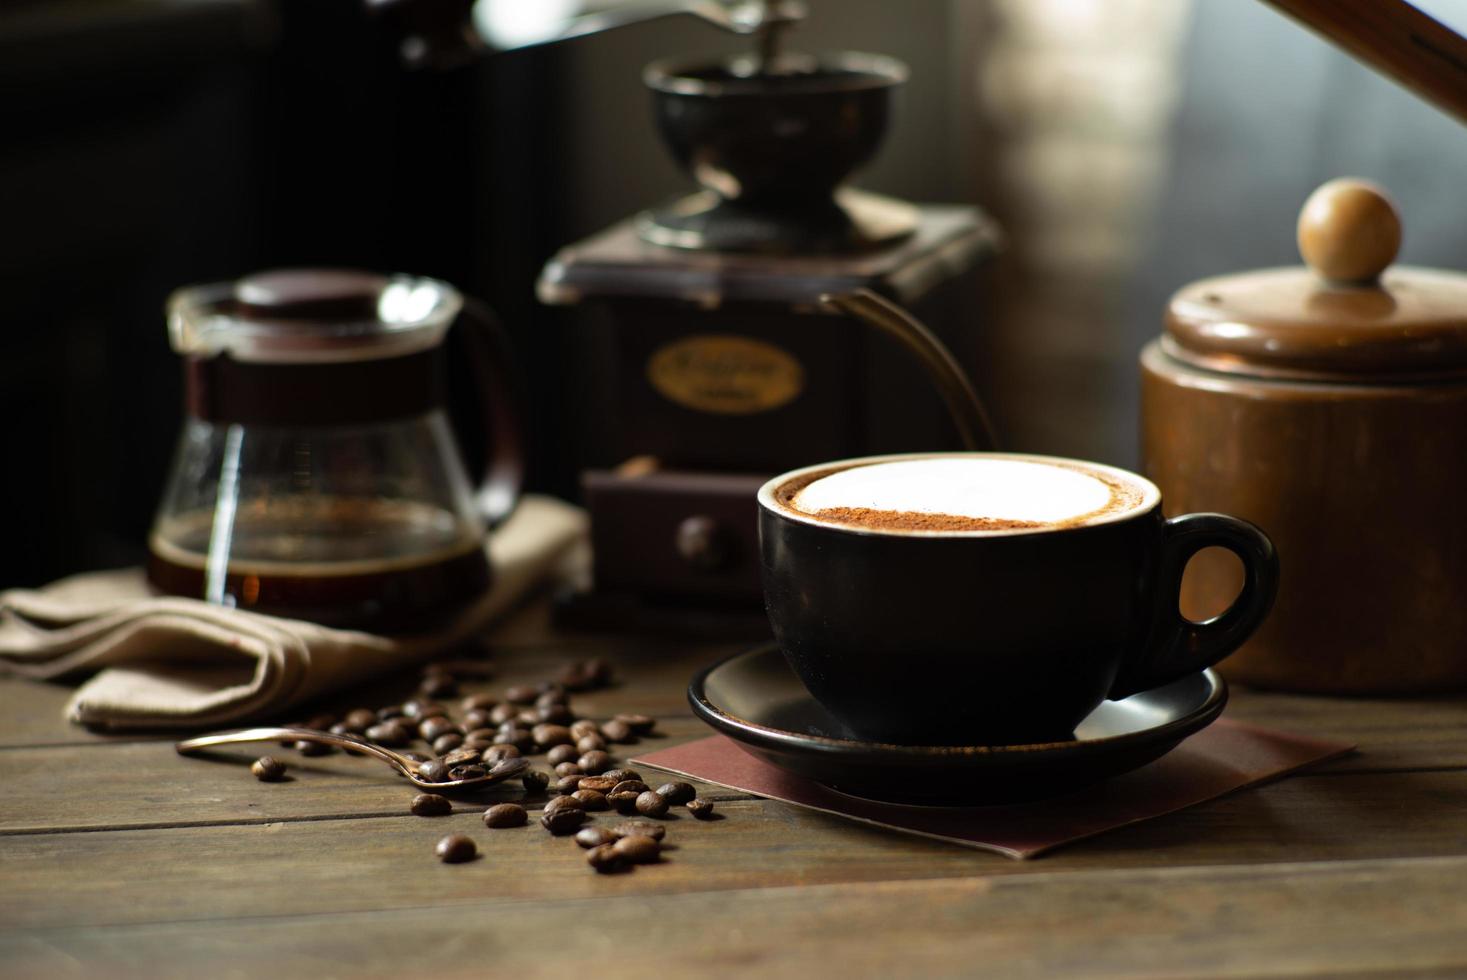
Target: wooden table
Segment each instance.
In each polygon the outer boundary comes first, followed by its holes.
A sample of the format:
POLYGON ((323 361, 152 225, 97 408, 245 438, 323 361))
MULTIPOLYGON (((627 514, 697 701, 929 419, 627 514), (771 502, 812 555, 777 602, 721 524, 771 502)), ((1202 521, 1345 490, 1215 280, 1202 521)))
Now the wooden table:
MULTIPOLYGON (((178 757, 169 738, 93 736, 61 720, 66 689, 5 679, 0 693, 0 976, 445 976, 718 975, 747 970, 761 976, 1344 975, 1467 975, 1467 699, 1400 701, 1309 698, 1236 690, 1228 712, 1234 718, 1360 743, 1359 754, 1295 777, 1084 842, 1026 863, 862 826, 711 787, 700 787, 727 819, 671 823, 667 862, 611 877, 593 874, 574 843, 533 828, 488 832, 479 821, 483 803, 435 820, 408 815, 409 789, 374 763, 339 755, 301 760, 291 783, 258 784, 241 765, 178 757), (474 836, 484 856, 469 865, 441 865, 432 845, 451 829, 474 836)), ((492 656, 500 675, 484 689, 544 678, 570 661, 601 654, 615 661, 622 683, 575 702, 589 715, 636 709, 658 716, 664 746, 707 733, 687 712, 682 693, 691 670, 731 648, 620 637, 557 637, 535 606, 496 634, 492 656)), ((412 689, 416 673, 378 683, 340 703, 384 704, 412 689)))

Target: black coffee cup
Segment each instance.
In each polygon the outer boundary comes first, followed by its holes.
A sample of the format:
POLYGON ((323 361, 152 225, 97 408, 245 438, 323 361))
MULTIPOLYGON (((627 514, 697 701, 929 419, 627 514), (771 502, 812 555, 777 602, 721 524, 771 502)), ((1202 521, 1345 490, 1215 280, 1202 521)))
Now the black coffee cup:
POLYGON ((1211 666, 1238 648, 1266 618, 1277 591, 1278 561, 1271 542, 1258 527, 1237 518, 1207 513, 1164 519, 1159 489, 1140 476, 1098 464, 1034 456, 946 453, 867 458, 808 467, 778 476, 759 490, 761 561, 766 607, 778 644, 813 696, 855 737, 899 744, 948 745, 1029 744, 1067 740, 1081 721, 1103 701, 1153 689, 1211 666), (850 526, 794 510, 785 499, 790 489, 854 466, 935 457, 970 457, 1050 464, 1111 478, 1136 491, 1134 502, 1085 524, 988 530, 919 531, 850 526), (1181 576, 1192 555, 1212 545, 1233 551, 1245 568, 1245 586, 1228 610, 1204 622, 1187 621, 1178 610, 1181 576))

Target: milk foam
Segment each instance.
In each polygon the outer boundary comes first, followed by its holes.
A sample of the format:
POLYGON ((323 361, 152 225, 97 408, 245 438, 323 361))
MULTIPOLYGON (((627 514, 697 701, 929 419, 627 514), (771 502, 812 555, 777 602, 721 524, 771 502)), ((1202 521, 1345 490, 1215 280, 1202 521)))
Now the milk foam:
POLYGON ((798 491, 789 502, 795 510, 818 517, 823 510, 850 509, 948 515, 967 518, 1049 524, 1071 521, 1108 509, 1121 502, 1112 486, 1094 475, 1068 467, 1006 459, 938 458, 894 461, 854 467, 817 479, 798 491))

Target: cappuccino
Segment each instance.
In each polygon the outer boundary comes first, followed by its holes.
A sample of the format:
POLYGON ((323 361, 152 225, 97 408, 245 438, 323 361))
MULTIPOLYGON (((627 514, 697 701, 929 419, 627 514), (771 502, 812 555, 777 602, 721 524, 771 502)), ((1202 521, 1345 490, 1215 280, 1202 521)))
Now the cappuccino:
POLYGON ((1159 494, 1153 485, 1133 475, 1099 465, 1037 457, 957 454, 943 456, 887 457, 846 466, 838 464, 797 472, 773 489, 772 498, 782 509, 821 523, 886 532, 1017 532, 1082 526, 1109 521, 1151 505, 1159 494))

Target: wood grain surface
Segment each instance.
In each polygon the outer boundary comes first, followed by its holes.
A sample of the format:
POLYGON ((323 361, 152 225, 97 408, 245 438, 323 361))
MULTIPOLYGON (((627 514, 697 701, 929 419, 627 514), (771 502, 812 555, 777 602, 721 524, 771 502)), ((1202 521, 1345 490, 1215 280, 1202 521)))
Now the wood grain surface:
MULTIPOLYGON (((1073 845, 1034 862, 1021 862, 872 828, 703 785, 723 819, 704 823, 682 816, 667 823, 669 848, 660 864, 609 877, 593 874, 576 844, 531 827, 489 831, 479 818, 488 803, 524 797, 518 784, 495 789, 437 819, 407 813, 413 790, 377 762, 338 755, 307 759, 264 746, 294 765, 288 783, 259 784, 243 765, 257 753, 244 747, 210 758, 179 758, 167 733, 108 737, 73 728, 61 717, 68 689, 4 679, 0 692, 0 977, 177 976, 576 975, 593 962, 597 978, 669 970, 683 975, 882 976, 1462 975, 1467 972, 1467 698, 1372 700, 1298 697, 1234 688, 1229 717, 1306 734, 1358 741, 1361 752, 1314 771, 1073 845), (444 866, 432 858, 433 843, 452 830, 471 835, 482 852, 471 864, 444 866)), ((591 717, 637 710, 658 717, 657 738, 618 749, 623 758, 707 733, 687 712, 683 690, 694 669, 737 648, 606 636, 556 636, 534 608, 485 647, 496 677, 466 685, 466 694, 544 678, 574 660, 606 655, 617 666, 618 684, 574 700, 591 717)), ((419 674, 405 671, 301 712, 379 705, 411 694, 419 674)))

